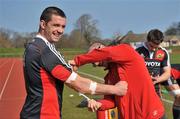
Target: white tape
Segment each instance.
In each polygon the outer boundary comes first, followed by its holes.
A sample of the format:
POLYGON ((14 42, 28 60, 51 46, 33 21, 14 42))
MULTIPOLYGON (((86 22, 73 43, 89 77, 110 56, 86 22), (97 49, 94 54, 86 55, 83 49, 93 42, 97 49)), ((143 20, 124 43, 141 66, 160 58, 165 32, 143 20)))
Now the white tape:
POLYGON ((178 90, 174 90, 170 91, 170 94, 174 96, 179 95, 180 95, 180 89, 176 89, 178 90))
POLYGON ((76 80, 77 76, 77 73, 73 72, 71 74, 65 82, 67 83, 71 83, 71 82, 76 80))
POLYGON ((91 81, 90 85, 89 90, 91 90, 91 94, 95 94, 96 89, 97 85, 97 83, 92 81, 91 81))

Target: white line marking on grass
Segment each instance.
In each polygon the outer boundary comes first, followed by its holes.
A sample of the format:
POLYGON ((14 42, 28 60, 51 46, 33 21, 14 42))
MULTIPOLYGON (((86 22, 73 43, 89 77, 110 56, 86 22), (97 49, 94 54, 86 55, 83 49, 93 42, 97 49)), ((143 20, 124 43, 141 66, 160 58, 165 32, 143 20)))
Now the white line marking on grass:
POLYGON ((1 99, 3 94, 8 81, 13 68, 15 63, 15 62, 14 60, 11 66, 11 68, 9 72, 7 78, 6 76, 6 80, 3 86, 2 90, 0 94, 0 101, 1 99))
POLYGON ((173 101, 167 100, 163 98, 162 99, 163 101, 170 104, 173 104, 173 101))
MULTIPOLYGON (((90 77, 95 78, 102 81, 103 80, 105 79, 89 74, 84 72, 82 72, 78 71, 78 73, 85 75, 90 77)), ((173 101, 167 100, 163 98, 162 99, 163 101, 170 104, 173 104, 173 101)))
POLYGON ((83 72, 78 71, 78 73, 85 75, 90 77, 95 78, 99 80, 104 81, 104 79, 90 74, 83 72))

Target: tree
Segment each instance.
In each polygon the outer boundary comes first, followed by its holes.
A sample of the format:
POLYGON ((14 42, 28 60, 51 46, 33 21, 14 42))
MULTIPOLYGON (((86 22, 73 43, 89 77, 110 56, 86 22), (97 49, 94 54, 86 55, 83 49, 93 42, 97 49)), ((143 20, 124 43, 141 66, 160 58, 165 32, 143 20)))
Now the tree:
POLYGON ((57 48, 65 48, 72 47, 71 42, 69 42, 69 35, 67 34, 63 34, 61 38, 60 37, 60 42, 58 42, 55 44, 57 48))
POLYGON ((4 47, 2 48, 12 47, 12 43, 10 39, 11 39, 12 31, 2 28, 0 28, 0 48, 4 47))
POLYGON ((84 41, 86 41, 88 45, 95 39, 99 37, 99 29, 98 31, 96 24, 97 26, 97 20, 93 20, 91 16, 92 15, 86 14, 85 14, 81 16, 80 17, 76 22, 75 27, 75 29, 78 29, 80 31, 81 35, 81 40, 84 39, 86 40, 84 41))
POLYGON ((69 39, 72 44, 73 42, 74 47, 77 48, 86 48, 86 44, 87 45, 85 40, 83 40, 85 39, 81 37, 81 33, 80 30, 76 29, 74 29, 71 33, 69 39))
POLYGON ((180 35, 180 22, 176 22, 178 23, 173 23, 165 32, 166 35, 180 35))

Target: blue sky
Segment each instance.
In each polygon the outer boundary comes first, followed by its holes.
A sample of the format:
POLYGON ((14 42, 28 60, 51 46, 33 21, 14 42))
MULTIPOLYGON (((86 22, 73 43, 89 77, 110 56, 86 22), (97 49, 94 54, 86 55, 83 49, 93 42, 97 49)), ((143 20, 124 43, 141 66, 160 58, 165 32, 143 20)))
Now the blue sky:
POLYGON ((0 0, 0 26, 14 31, 21 32, 34 32, 38 31, 39 17, 44 8, 48 6, 55 6, 59 7, 64 10, 67 16, 67 26, 65 32, 68 33, 73 29, 76 21, 81 15, 86 14, 91 14, 92 18, 98 21, 97 27, 100 31, 102 38, 110 38, 116 33, 126 34, 127 32, 131 30, 136 33, 143 33, 148 31, 153 28, 158 28, 164 32, 172 23, 180 21, 180 0, 0 0))

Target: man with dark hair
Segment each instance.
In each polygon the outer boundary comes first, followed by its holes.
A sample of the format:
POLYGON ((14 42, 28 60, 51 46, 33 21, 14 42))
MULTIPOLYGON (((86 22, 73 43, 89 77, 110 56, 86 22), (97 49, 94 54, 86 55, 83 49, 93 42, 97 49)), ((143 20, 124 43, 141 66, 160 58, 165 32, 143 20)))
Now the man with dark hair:
MULTIPOLYGON (((136 49, 137 51, 145 60, 146 67, 148 68, 149 74, 150 74, 156 90, 156 91, 160 98, 161 96, 160 83, 161 83, 167 80, 170 76, 170 70, 171 70, 170 66, 169 55, 166 49, 160 46, 161 42, 163 42, 164 36, 162 32, 160 30, 156 29, 153 29, 149 31, 147 35, 147 41, 141 46, 136 49)), ((164 116, 163 118, 165 118, 164 116)))
POLYGON ((150 30, 147 36, 147 41, 141 46, 136 49, 138 52, 145 60, 146 67, 147 67, 154 83, 156 91, 159 96, 161 96, 160 89, 160 82, 167 81, 170 76, 170 66, 169 55, 166 49, 161 47, 160 44, 163 41, 164 37, 162 32, 157 29, 152 29, 154 30, 150 30))
POLYGON ((24 54, 24 73, 26 89, 27 94, 26 98, 25 103, 20 114, 20 119, 61 119, 62 100, 62 96, 64 84, 74 89, 79 92, 83 93, 94 94, 112 94, 121 96, 126 94, 127 90, 127 84, 124 80, 113 85, 107 85, 101 84, 94 82, 87 78, 80 77, 76 72, 74 72, 69 64, 67 64, 62 55, 56 49, 54 43, 59 41, 64 31, 66 24, 66 17, 64 12, 60 9, 56 7, 47 7, 42 13, 40 20, 39 29, 38 33, 31 43, 27 44, 24 54))
MULTIPOLYGON (((115 84, 116 82, 121 80, 123 81, 127 81, 128 83, 128 90, 126 95, 124 96, 115 96, 109 97, 110 99, 109 100, 107 96, 104 101, 97 102, 98 106, 102 108, 106 109, 107 104, 107 100, 109 105, 110 103, 113 108, 113 101, 115 101, 115 106, 119 107, 118 108, 119 119, 159 119, 164 113, 164 109, 162 103, 159 98, 155 91, 151 78, 146 67, 144 63, 144 60, 130 45, 126 44, 119 44, 119 45, 100 48, 97 46, 92 50, 89 52, 85 54, 79 55, 74 58, 74 60, 70 60, 69 62, 72 66, 76 66, 78 67, 88 63, 100 63, 95 65, 101 65, 107 67, 109 71, 105 78, 106 82, 105 83, 115 84), (101 105, 98 104, 101 103, 101 105)), ((95 107, 96 103, 93 102, 93 105, 90 105, 90 109, 91 108, 95 107)))

